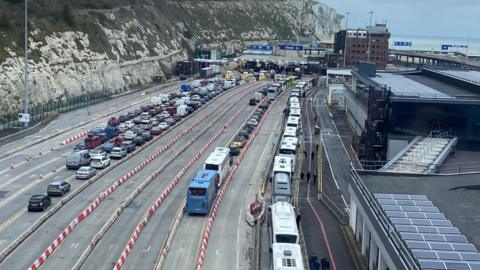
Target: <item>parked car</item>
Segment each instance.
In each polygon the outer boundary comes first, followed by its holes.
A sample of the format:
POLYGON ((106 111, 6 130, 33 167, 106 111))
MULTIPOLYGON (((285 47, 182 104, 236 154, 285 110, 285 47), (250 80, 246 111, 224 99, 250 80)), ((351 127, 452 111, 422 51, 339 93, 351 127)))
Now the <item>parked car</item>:
POLYGON ((96 157, 104 157, 106 156, 106 152, 102 150, 98 149, 94 150, 92 150, 89 152, 92 159, 96 157))
POLYGON ((80 167, 76 172, 75 177, 78 179, 89 179, 95 175, 97 170, 89 166, 82 166, 84 167, 80 167))
POLYGON ((137 136, 133 138, 133 142, 136 146, 140 146, 144 144, 145 142, 144 138, 142 136, 138 135, 137 136))
POLYGON ((120 159, 126 156, 127 154, 127 150, 122 147, 114 147, 111 152, 110 155, 110 157, 116 159, 120 159))
POLYGON ((134 138, 136 134, 133 130, 130 130, 126 131, 124 135, 125 139, 130 140, 134 138))
POLYGON ((163 130, 164 129, 158 126, 154 126, 156 127, 152 127, 152 129, 150 129, 150 134, 153 135, 160 135, 162 132, 163 130))
POLYGON ((129 119, 127 115, 120 115, 118 118, 118 119, 120 122, 124 122, 128 120, 129 119))
POLYGON ((129 129, 130 129, 134 127, 136 125, 131 121, 125 121, 124 124, 128 130, 129 129))
POLYGON ((153 138, 151 134, 149 133, 151 132, 144 132, 139 136, 142 136, 145 141, 145 142, 149 141, 153 138))
POLYGON ((235 136, 231 144, 231 145, 235 145, 240 148, 244 148, 242 147, 244 146, 246 141, 245 137, 238 135, 236 136, 235 136))
POLYGON ((174 125, 176 122, 172 117, 165 119, 165 123, 166 123, 170 126, 174 125))
POLYGON ((106 153, 110 153, 113 148, 114 147, 115 147, 113 143, 106 143, 102 145, 101 150, 105 151, 106 153))
POLYGON ((106 156, 94 156, 96 157, 92 157, 91 163, 90 167, 91 166, 92 168, 101 169, 108 167, 110 164, 110 158, 106 156))
POLYGON ((120 123, 119 119, 115 117, 111 117, 108 121, 108 123, 107 121, 108 125, 113 126, 118 126, 120 123))
POLYGON ((258 125, 258 121, 254 119, 249 119, 246 124, 248 125, 257 126, 258 125))
POLYGON ((158 127, 162 129, 163 130, 165 130, 169 128, 169 126, 166 122, 162 122, 160 123, 159 123, 158 127))
POLYGON ((250 106, 255 106, 257 104, 257 100, 254 98, 250 98, 249 103, 250 106))
POLYGON ((58 195, 62 196, 69 191, 70 191, 71 186, 68 182, 61 180, 63 181, 57 181, 50 183, 48 187, 47 188, 47 195, 52 196, 58 195))
POLYGON ((30 197, 27 208, 28 211, 45 211, 51 204, 51 199, 49 196, 45 195, 34 195, 30 197))
POLYGON ((248 140, 250 132, 246 131, 248 130, 243 129, 239 131, 238 135, 242 136, 246 138, 248 140))
POLYGON ((121 145, 122 148, 126 149, 127 153, 130 153, 134 151, 136 147, 136 146, 133 142, 132 140, 129 140, 122 142, 121 145))
POLYGON ((87 150, 88 148, 85 143, 79 143, 77 144, 76 144, 73 150, 74 151, 87 150))

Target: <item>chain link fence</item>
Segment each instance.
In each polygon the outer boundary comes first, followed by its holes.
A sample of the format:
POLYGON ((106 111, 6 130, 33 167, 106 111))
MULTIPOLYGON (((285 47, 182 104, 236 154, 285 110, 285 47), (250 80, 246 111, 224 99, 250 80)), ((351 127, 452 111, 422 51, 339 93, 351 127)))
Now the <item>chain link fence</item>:
MULTIPOLYGON (((113 94, 112 92, 104 90, 90 93, 88 93, 59 100, 52 100, 47 103, 41 104, 36 104, 29 106, 30 122, 31 125, 60 113, 68 112, 80 108, 107 100, 111 98, 113 94)), ((19 113, 23 113, 23 110, 18 110, 17 112, 5 114, 0 114, 0 130, 22 127, 23 123, 18 122, 18 117, 19 113)))

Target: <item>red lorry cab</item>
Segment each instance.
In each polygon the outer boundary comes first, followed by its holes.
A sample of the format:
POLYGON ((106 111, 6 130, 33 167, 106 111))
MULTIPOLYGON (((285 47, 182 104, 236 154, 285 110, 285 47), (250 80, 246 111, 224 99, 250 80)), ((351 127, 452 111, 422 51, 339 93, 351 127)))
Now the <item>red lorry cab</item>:
POLYGON ((90 149, 93 149, 101 145, 102 142, 100 138, 96 136, 89 134, 91 135, 88 135, 84 142, 86 146, 90 149))

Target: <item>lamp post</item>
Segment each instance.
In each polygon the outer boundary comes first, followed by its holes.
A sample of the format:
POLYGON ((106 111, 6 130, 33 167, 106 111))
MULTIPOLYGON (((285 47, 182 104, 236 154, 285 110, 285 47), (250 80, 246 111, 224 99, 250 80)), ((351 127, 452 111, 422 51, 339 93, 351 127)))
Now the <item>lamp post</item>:
MULTIPOLYGON (((29 99, 28 91, 29 93, 28 84, 28 27, 27 23, 28 7, 28 0, 25 0, 24 3, 25 7, 24 8, 24 32, 25 30, 24 37, 24 54, 25 52, 24 59, 24 112, 27 116, 28 112, 28 104, 29 102, 28 97, 29 99)), ((24 127, 27 128, 29 124, 27 120, 24 123, 24 127)))
POLYGON ((371 46, 371 33, 370 33, 372 25, 372 21, 373 13, 375 12, 371 11, 369 12, 370 16, 370 28, 368 32, 367 30, 368 36, 368 47, 367 62, 370 62, 371 46))
POLYGON ((346 12, 346 17, 345 34, 344 51, 343 67, 346 68, 346 64, 347 46, 348 30, 348 21, 350 13, 351 12, 346 12))

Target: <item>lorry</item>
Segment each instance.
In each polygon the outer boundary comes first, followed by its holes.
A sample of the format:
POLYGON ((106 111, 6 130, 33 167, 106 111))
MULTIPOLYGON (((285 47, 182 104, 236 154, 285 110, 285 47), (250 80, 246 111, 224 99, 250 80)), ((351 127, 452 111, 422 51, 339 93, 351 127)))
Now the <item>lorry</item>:
POLYGON ((120 129, 116 126, 107 126, 105 129, 106 136, 110 139, 114 138, 114 137, 118 136, 119 132, 120 134, 120 129))
POLYGON ((203 78, 208 78, 214 75, 214 71, 213 67, 208 67, 200 69, 200 77, 203 78))
POLYGON ((152 97, 151 100, 150 100, 153 105, 159 105, 165 102, 169 101, 169 98, 168 94, 160 94, 160 95, 152 97))
POLYGON ((88 149, 94 149, 102 144, 102 140, 97 136, 90 134, 85 138, 84 142, 88 149))

